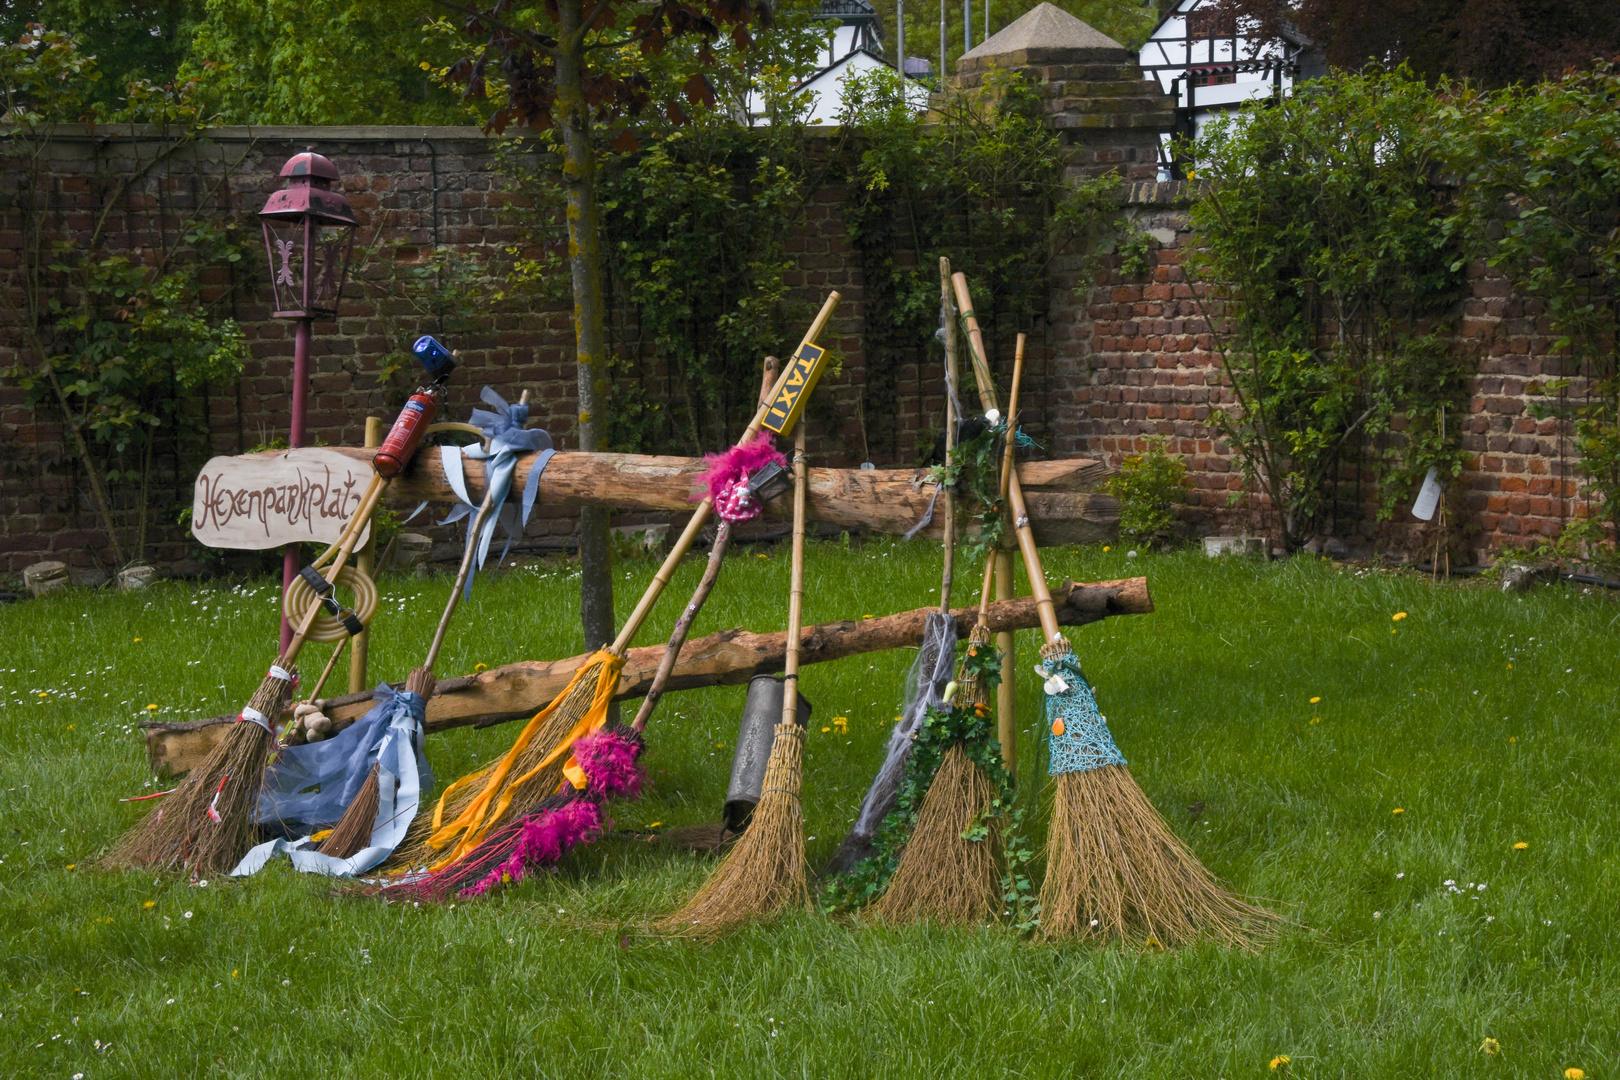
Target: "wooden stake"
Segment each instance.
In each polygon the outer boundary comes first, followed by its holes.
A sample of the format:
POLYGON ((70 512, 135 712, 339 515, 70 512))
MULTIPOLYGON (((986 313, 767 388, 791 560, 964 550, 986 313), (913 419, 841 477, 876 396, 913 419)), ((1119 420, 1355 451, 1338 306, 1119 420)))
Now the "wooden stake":
MULTIPOLYGON (((349 689, 351 693, 366 690, 366 684, 369 647, 369 629, 353 636, 349 676, 349 689)), ((374 576, 376 561, 376 531, 374 528, 356 558, 356 569, 367 577, 374 576)), ((382 418, 368 416, 365 421, 364 445, 368 448, 380 447, 386 435, 386 425, 382 418)))

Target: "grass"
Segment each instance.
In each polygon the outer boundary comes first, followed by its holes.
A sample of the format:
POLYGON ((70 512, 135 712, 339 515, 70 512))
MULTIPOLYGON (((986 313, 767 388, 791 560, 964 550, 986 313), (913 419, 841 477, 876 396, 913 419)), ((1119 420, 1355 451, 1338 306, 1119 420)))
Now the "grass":
MULTIPOLYGON (((1207 946, 1175 952, 1031 944, 1003 930, 889 929, 806 912, 710 946, 660 940, 642 929, 695 890, 711 864, 672 847, 608 837, 563 867, 482 902, 418 908, 343 897, 282 865, 246 883, 101 873, 86 865, 138 812, 114 800, 152 785, 133 724, 150 712, 182 719, 238 707, 273 652, 273 586, 160 586, 136 595, 70 591, 0 609, 0 881, 0 1075, 59 1078, 233 1076, 812 1077, 1557 1077, 1573 1066, 1595 1080, 1620 1074, 1620 987, 1614 977, 1620 891, 1613 597, 1573 586, 1516 595, 1298 559, 1280 563, 1082 550, 1051 553, 1050 573, 1089 581, 1146 573, 1159 610, 1078 630, 1074 642, 1135 776, 1207 864, 1242 891, 1272 899, 1302 926, 1256 956, 1207 946)), ((894 653, 807 668, 803 686, 815 709, 805 756, 811 860, 830 857, 877 762, 910 655, 894 653)), ((743 688, 671 694, 652 721, 649 795, 614 810, 620 827, 661 830, 718 817, 743 688)), ((579 653, 574 577, 556 562, 482 580, 454 624, 440 672, 579 653)), ((919 607, 937 584, 937 550, 889 542, 811 549, 807 622, 919 607)), ((788 561, 783 549, 737 553, 694 633, 740 624, 774 630, 784 618, 788 561)), ((449 582, 385 577, 372 671, 396 679, 419 661, 449 582)), ((434 736, 428 753, 442 783, 505 748, 516 726, 434 736)), ((1041 803, 1033 635, 1021 636, 1022 789, 1041 803)), ((661 640, 702 567, 689 559, 641 644, 661 640)), ((653 570, 643 561, 619 567, 619 603, 626 612, 653 570)))

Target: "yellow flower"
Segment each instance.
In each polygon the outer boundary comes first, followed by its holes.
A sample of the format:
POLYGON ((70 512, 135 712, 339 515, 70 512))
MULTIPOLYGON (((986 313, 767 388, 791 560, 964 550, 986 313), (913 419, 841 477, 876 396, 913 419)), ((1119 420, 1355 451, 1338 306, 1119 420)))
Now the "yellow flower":
POLYGON ((316 842, 323 841, 329 837, 333 831, 332 829, 326 829, 312 834, 310 838, 311 842, 316 842))
POLYGON ((1284 1054, 1273 1058, 1269 1063, 1270 1070, 1276 1070, 1288 1065, 1290 1062, 1290 1058, 1284 1054))
POLYGON ((474 674, 488 670, 488 665, 480 662, 474 665, 474 674))
POLYGON ((1483 1039, 1481 1046, 1481 1051, 1487 1055, 1496 1056, 1500 1051, 1500 1044, 1495 1038, 1487 1037, 1483 1039))
POLYGON ((139 637, 135 637, 133 640, 133 643, 140 643, 143 639, 139 637))
POLYGON ((1392 809, 1392 814, 1399 815, 1404 813, 1404 809, 1399 807, 1392 809))
POLYGON ((146 706, 146 711, 155 711, 158 709, 158 705, 154 703, 151 703, 146 706))
POLYGON ((1310 704, 1315 704, 1320 703, 1322 697, 1318 696, 1313 696, 1310 700, 1310 704))
POLYGON ((67 864, 65 869, 70 871, 74 869, 76 864, 67 864))
POLYGON ((143 909, 150 909, 156 906, 156 902, 151 900, 143 902, 143 909))
POLYGON ((1510 736, 1508 740, 1510 744, 1516 744, 1517 740, 1516 736, 1510 736))
POLYGON ((1585 1074, 1583 1070, 1577 1067, 1570 1067, 1565 1069, 1564 1076, 1567 1080, 1584 1080, 1585 1074))
POLYGON ((863 619, 870 619, 874 617, 872 614, 864 614, 860 617, 863 619))
POLYGON ((1310 721, 1311 724, 1319 724, 1323 721, 1321 717, 1313 717, 1310 721))
POLYGON ((662 826, 663 822, 661 821, 656 821, 649 824, 646 828, 657 828, 662 826))
POLYGON ((848 733, 848 721, 846 717, 840 716, 832 718, 832 724, 836 729, 838 734, 845 735, 848 733))
POLYGON ((239 974, 239 969, 233 969, 230 977, 233 979, 237 978, 239 974))
POLYGON ((1506 665, 1506 670, 1512 670, 1513 666, 1512 662, 1508 662, 1506 665))
POLYGON ((1102 549, 1105 554, 1111 550, 1111 546, 1105 544, 1102 549))
POLYGON ((768 555, 765 553, 759 553, 756 558, 763 559, 767 559, 768 555))
POLYGON ((1403 611, 1395 613, 1392 617, 1392 621, 1400 621, 1407 618, 1407 613, 1403 611))
POLYGON ((76 725, 68 724, 66 730, 70 731, 74 730, 76 725))
POLYGON ((431 70, 431 66, 427 61, 422 61, 419 66, 422 70, 426 71, 431 70))
POLYGON ((1526 850, 1529 846, 1527 842, 1520 841, 1513 844, 1513 848, 1516 850, 1526 850))
POLYGON ((41 698, 45 698, 49 695, 49 691, 42 691, 38 692, 37 696, 41 698))
POLYGON ((824 726, 821 730, 822 733, 829 733, 832 729, 829 727, 824 726))

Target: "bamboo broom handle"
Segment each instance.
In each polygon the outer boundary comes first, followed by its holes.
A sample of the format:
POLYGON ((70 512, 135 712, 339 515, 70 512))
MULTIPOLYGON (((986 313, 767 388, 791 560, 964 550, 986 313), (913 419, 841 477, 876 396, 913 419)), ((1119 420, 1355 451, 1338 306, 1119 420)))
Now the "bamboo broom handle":
POLYGON ((805 457, 805 426, 801 423, 795 435, 794 458, 794 496, 790 600, 784 662, 782 725, 797 723, 798 681, 801 640, 807 483, 807 471, 805 457))
MULTIPOLYGON (((434 668, 452 617, 460 601, 462 590, 469 575, 477 546, 477 537, 488 516, 494 510, 494 491, 491 487, 486 493, 470 527, 469 538, 450 595, 435 632, 422 667, 429 672, 434 668)), ((531 392, 526 389, 520 395, 518 404, 526 406, 531 392)))
MULTIPOLYGON (((716 581, 732 535, 733 522, 722 519, 702 577, 687 606, 678 617, 653 680, 631 726, 636 734, 645 731, 653 711, 659 702, 695 619, 704 605, 716 581)), ((774 384, 778 363, 774 356, 768 356, 763 363, 761 393, 762 401, 768 401, 768 394, 774 384)))
MULTIPOLYGON (((1014 516, 1015 532, 1030 580, 1031 592, 1035 599, 1044 637, 1048 644, 1061 636, 1053 601, 1046 582, 1040 557, 1033 535, 1021 486, 1014 480, 1008 491, 1014 516)), ((1013 424, 1015 420, 1018 381, 1021 375, 1024 334, 1019 336, 1018 354, 1015 362, 1014 385, 1009 412, 1009 433, 1005 458, 1010 465, 1014 457, 1013 424)))
MULTIPOLYGON (((712 498, 706 496, 699 504, 688 523, 609 649, 614 655, 623 656, 673 575, 674 571, 689 550, 712 512, 712 498)), ((791 360, 782 370, 765 402, 759 406, 754 417, 737 445, 745 443, 755 437, 762 428, 770 404, 781 391, 792 369, 791 360)), ((836 290, 829 295, 801 341, 799 349, 815 342, 842 297, 836 290)))
MULTIPOLYGON (((949 260, 941 256, 940 269, 942 317, 944 335, 945 371, 947 380, 945 466, 948 476, 955 456, 958 420, 955 409, 955 390, 957 381, 959 343, 951 285, 949 260)), ((953 485, 947 481, 944 492, 942 577, 940 611, 949 614, 954 572, 955 511, 953 485)))
POLYGON ((986 412, 998 408, 997 397, 989 368, 982 332, 974 311, 965 273, 957 272, 951 278, 960 314, 968 332, 970 362, 974 371, 982 408, 986 412))
MULTIPOLYGON (((284 667, 296 658, 321 607, 318 601, 311 604, 287 649, 281 658, 284 667)), ((359 533, 358 529, 346 531, 326 579, 334 582, 345 565, 355 546, 359 533)), ((356 511, 356 516, 366 520, 372 513, 382 493, 382 484, 375 482, 368 487, 365 499, 356 511)))

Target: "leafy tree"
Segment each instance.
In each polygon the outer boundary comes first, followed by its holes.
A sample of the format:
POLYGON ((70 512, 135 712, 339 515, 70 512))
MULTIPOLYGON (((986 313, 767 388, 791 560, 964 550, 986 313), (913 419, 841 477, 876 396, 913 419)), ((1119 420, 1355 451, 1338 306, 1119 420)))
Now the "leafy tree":
MULTIPOLYGON (((598 131, 618 127, 617 148, 628 152, 637 142, 625 122, 658 106, 672 124, 686 120, 685 104, 714 104, 714 88, 702 70, 694 71, 678 88, 659 78, 661 60, 675 43, 692 43, 692 59, 705 70, 717 64, 713 43, 724 32, 738 52, 751 45, 750 24, 768 24, 770 13, 763 0, 547 0, 543 5, 515 7, 503 0, 486 7, 466 7, 445 1, 463 14, 462 30, 479 48, 450 67, 449 77, 466 86, 468 99, 490 102, 489 128, 500 132, 512 127, 555 134, 566 204, 569 274, 574 300, 580 449, 605 448, 611 375, 605 337, 606 307, 598 189, 598 131), (635 66, 634 55, 650 61, 650 69, 635 66)), ((608 512, 602 508, 586 508, 581 514, 582 622, 587 645, 594 648, 614 636, 608 512)))
POLYGON ((1559 336, 1555 346, 1573 360, 1583 379, 1552 379, 1540 385, 1549 396, 1549 413, 1565 401, 1564 415, 1573 422, 1589 504, 1587 517, 1564 530, 1567 541, 1594 545, 1611 538, 1620 523, 1620 66, 1603 62, 1553 82, 1491 94, 1459 93, 1443 112, 1456 152, 1452 165, 1465 176, 1460 211, 1447 222, 1452 231, 1468 237, 1472 251, 1506 273, 1518 291, 1544 301, 1546 316, 1559 336))
POLYGON ((121 106, 126 85, 134 80, 160 85, 173 84, 189 49, 192 31, 203 13, 203 0, 17 0, 0 8, 0 39, 9 44, 17 42, 29 24, 38 23, 74 37, 81 52, 95 58, 98 76, 88 96, 103 111, 112 112, 121 106))
POLYGON ((1274 38, 1290 23, 1322 46, 1330 66, 1356 71, 1370 61, 1390 67, 1405 64, 1424 79, 1463 79, 1488 88, 1554 77, 1568 67, 1589 65, 1594 60, 1620 53, 1620 7, 1611 0, 1220 0, 1226 11, 1251 20, 1259 38, 1274 38))
POLYGON ((473 118, 437 75, 458 56, 459 44, 444 25, 434 21, 424 3, 390 3, 385 0, 208 0, 196 26, 185 71, 193 74, 206 65, 219 68, 206 104, 226 124, 461 124, 473 118))
POLYGON ((1360 458, 1372 466, 1383 500, 1380 517, 1388 518, 1430 465, 1456 476, 1463 464, 1454 422, 1442 438, 1442 411, 1459 407, 1470 366, 1448 343, 1442 330, 1463 283, 1456 246, 1445 238, 1440 222, 1451 208, 1451 189, 1435 182, 1441 144, 1431 94, 1422 82, 1403 72, 1329 77, 1303 86, 1294 97, 1217 120, 1197 147, 1202 193, 1191 210, 1198 242, 1190 268, 1221 295, 1221 309, 1206 313, 1237 408, 1211 413, 1212 422, 1230 442, 1248 479, 1268 498, 1290 550, 1309 537, 1329 508, 1342 463, 1360 458))

